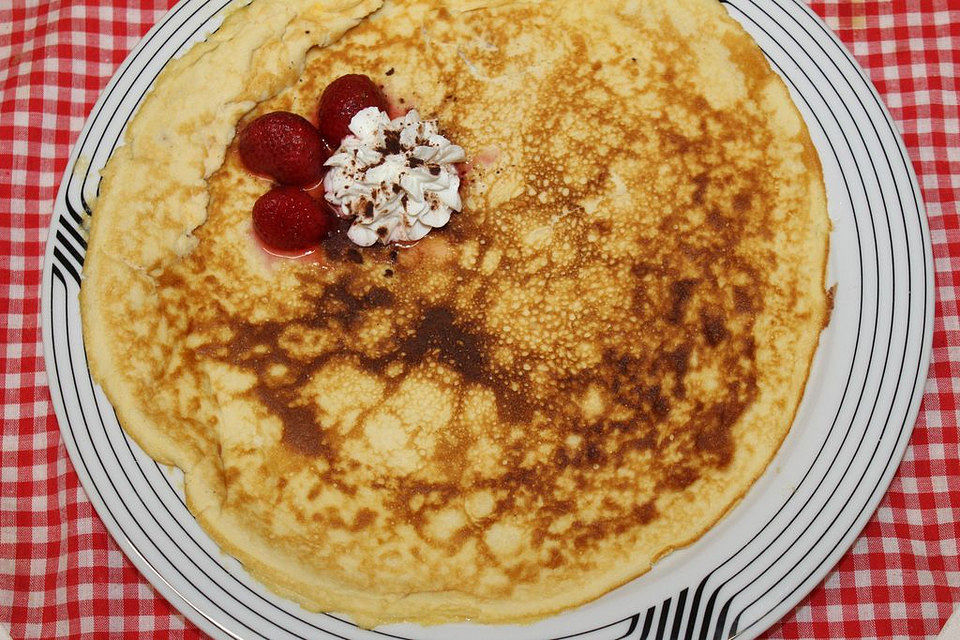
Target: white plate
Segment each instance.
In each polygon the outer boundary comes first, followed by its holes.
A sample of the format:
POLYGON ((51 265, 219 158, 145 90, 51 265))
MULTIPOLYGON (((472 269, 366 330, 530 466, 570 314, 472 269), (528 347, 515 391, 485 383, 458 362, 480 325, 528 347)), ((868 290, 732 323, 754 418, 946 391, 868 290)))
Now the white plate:
POLYGON ((77 296, 85 243, 78 225, 98 187, 98 172, 112 152, 130 116, 166 62, 218 27, 226 0, 183 0, 150 32, 121 67, 94 108, 74 150, 57 199, 44 263, 42 306, 45 355, 54 405, 66 446, 88 496, 113 536, 146 578, 185 615, 214 637, 269 638, 557 639, 679 638, 755 637, 796 605, 824 576, 854 540, 878 504, 905 450, 919 407, 930 355, 934 296, 929 234, 916 180, 900 137, 873 87, 845 49, 814 14, 796 0, 728 0, 725 8, 752 34, 788 85, 808 124, 823 163, 833 228, 828 279, 838 284, 832 321, 823 335, 803 401, 791 432, 768 470, 736 508, 695 544, 667 556, 645 575, 585 606, 528 626, 486 627, 466 624, 427 628, 402 623, 370 631, 357 628, 342 616, 310 613, 264 589, 205 535, 185 507, 178 474, 154 463, 123 433, 107 400, 88 374, 82 340, 77 296))

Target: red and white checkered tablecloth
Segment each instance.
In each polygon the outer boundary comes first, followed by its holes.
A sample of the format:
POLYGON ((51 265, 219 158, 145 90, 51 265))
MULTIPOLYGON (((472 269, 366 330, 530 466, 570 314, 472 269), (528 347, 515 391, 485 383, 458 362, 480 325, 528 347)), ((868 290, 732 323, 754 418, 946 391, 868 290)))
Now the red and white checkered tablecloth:
MULTIPOLYGON (((131 7, 121 0, 0 0, 0 318, 3 424, 0 452, 0 623, 15 638, 94 637, 200 637, 204 635, 155 592, 114 543, 83 492, 63 446, 49 397, 42 355, 39 308, 42 255, 55 194, 71 148, 97 96, 132 47, 172 4, 172 0, 142 0, 131 7)), ((812 7, 834 29, 869 73, 899 125, 918 174, 928 212, 938 281, 933 359, 920 416, 904 460, 882 504, 852 548, 825 580, 789 615, 766 634, 770 638, 922 638, 936 635, 960 597, 960 437, 957 418, 960 395, 960 163, 960 0, 813 0, 812 7)))

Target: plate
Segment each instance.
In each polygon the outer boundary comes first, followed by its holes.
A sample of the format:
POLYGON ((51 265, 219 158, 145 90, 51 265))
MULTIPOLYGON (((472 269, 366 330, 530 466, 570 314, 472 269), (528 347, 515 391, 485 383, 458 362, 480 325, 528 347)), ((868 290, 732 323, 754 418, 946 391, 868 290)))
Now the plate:
POLYGON ((218 638, 462 639, 567 640, 754 638, 794 607, 828 572, 854 540, 879 503, 906 448, 920 404, 931 351, 934 290, 929 234, 917 183, 906 151, 889 115, 865 74, 823 23, 799 0, 724 0, 725 9, 757 40, 775 70, 784 78, 807 123, 822 160, 833 226, 827 283, 837 283, 832 320, 823 334, 804 397, 789 435, 766 472, 736 507, 696 543, 662 559, 650 572, 584 606, 527 626, 448 625, 429 628, 402 623, 364 631, 343 616, 311 613, 265 589, 211 541, 185 507, 180 473, 154 463, 122 431, 108 401, 92 380, 86 364, 77 297, 86 245, 82 225, 98 190, 99 170, 120 142, 124 127, 165 64, 219 27, 228 0, 183 0, 151 31, 124 62, 93 109, 74 150, 56 200, 43 270, 42 317, 45 357, 53 401, 66 447, 86 492, 112 535, 141 572, 170 602, 207 633, 218 638))

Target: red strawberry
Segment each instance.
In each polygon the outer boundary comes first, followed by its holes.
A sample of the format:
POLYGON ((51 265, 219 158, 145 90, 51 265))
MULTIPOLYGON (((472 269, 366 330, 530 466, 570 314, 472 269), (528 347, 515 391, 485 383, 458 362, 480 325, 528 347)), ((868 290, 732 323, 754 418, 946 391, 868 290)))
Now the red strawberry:
POLYGON ((367 75, 349 74, 338 78, 328 85, 321 96, 318 113, 319 130, 324 139, 335 148, 339 146, 343 138, 349 134, 349 124, 354 115, 366 107, 374 106, 384 111, 388 111, 388 103, 382 92, 367 75))
POLYGON ((273 188, 258 199, 253 207, 253 224, 255 232, 266 245, 275 249, 291 251, 304 249, 319 242, 329 234, 334 225, 334 217, 324 205, 298 188, 290 186, 279 186, 273 188))
POLYGON ((260 116, 244 128, 239 136, 238 147, 242 161, 250 171, 271 177, 281 183, 302 186, 316 184, 322 178, 323 164, 331 154, 315 127, 303 117, 290 112, 278 111, 260 116))

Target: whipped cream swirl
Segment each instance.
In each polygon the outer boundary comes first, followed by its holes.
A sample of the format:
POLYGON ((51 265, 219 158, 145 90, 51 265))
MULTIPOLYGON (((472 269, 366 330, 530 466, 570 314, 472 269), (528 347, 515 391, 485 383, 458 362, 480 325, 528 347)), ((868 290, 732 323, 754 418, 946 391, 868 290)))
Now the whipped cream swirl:
POLYGON ((461 212, 462 204, 459 192, 460 180, 454 164, 465 159, 464 150, 439 134, 436 121, 422 121, 416 109, 391 121, 387 114, 375 107, 369 107, 354 115, 349 126, 351 132, 325 164, 330 168, 324 179, 325 199, 334 206, 341 217, 354 219, 346 235, 359 246, 370 246, 376 243, 411 242, 421 239, 432 229, 446 225, 453 212, 461 212))

